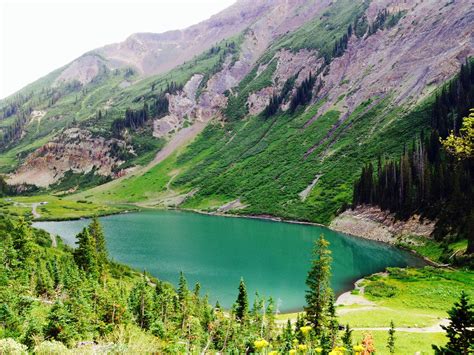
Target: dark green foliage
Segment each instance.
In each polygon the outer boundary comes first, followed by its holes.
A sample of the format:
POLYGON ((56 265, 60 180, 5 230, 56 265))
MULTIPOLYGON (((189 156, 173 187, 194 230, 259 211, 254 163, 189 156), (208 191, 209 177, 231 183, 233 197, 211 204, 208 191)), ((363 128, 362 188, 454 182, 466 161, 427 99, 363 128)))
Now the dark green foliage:
POLYGON ((355 182, 353 200, 354 205, 368 204, 380 206, 384 210, 392 211, 400 218, 407 218, 416 213, 437 221, 435 233, 435 238, 442 239, 449 234, 455 234, 470 241, 468 250, 474 250, 474 238, 468 226, 473 207, 474 191, 472 180, 474 173, 474 164, 472 160, 459 161, 446 154, 439 141, 440 136, 446 136, 449 127, 459 127, 458 118, 468 112, 468 107, 474 106, 474 79, 473 75, 474 61, 468 61, 461 69, 460 75, 443 88, 433 104, 430 122, 433 127, 428 138, 422 132, 418 140, 413 142, 410 149, 406 148, 398 160, 379 161, 376 168, 370 163, 362 169, 361 177, 355 182))
POLYGON ((396 294, 397 290, 394 286, 390 285, 383 281, 373 281, 375 282, 371 282, 365 289, 365 292, 370 295, 376 297, 387 298, 392 297, 396 294))
POLYGON ((469 109, 474 107, 474 59, 467 59, 465 64, 462 65, 458 76, 442 87, 441 91, 437 95, 433 106, 430 124, 438 133, 441 137, 445 138, 452 129, 456 134, 461 127, 463 117, 469 116, 469 109))
POLYGON ((446 332, 448 342, 445 347, 432 346, 436 354, 443 354, 450 355, 459 354, 466 355, 471 354, 474 349, 474 307, 471 303, 466 293, 462 292, 459 301, 455 303, 452 309, 448 311, 450 323, 448 326, 441 326, 446 332))
POLYGON ((262 113, 263 117, 267 118, 272 116, 278 112, 280 105, 286 101, 293 88, 296 77, 290 77, 285 83, 279 95, 274 94, 271 99, 269 103, 262 113))
POLYGON ((368 29, 368 34, 369 36, 375 33, 380 29, 382 30, 391 28, 395 26, 404 14, 404 12, 389 13, 387 9, 379 11, 375 19, 368 29))
POLYGON ((316 77, 310 72, 308 78, 304 80, 301 84, 297 89, 295 94, 291 100, 289 108, 290 112, 294 113, 299 106, 303 106, 309 103, 313 96, 313 88, 316 81, 316 77))
POLYGON ((242 322, 245 321, 248 313, 248 299, 246 287, 243 279, 241 279, 239 286, 239 291, 238 296, 236 302, 236 318, 242 322))
POLYGON ((334 318, 334 311, 332 299, 332 291, 330 287, 331 265, 332 260, 331 253, 329 249, 329 244, 322 234, 319 239, 315 242, 312 265, 307 277, 306 282, 308 289, 305 296, 307 305, 305 308, 307 320, 311 323, 314 328, 315 333, 318 335, 322 334, 323 329, 326 325, 326 321, 334 318))
POLYGON ((83 270, 87 273, 95 277, 97 277, 98 272, 97 255, 95 243, 94 239, 87 228, 84 228, 82 232, 77 235, 77 247, 74 252, 74 258, 79 268, 83 270))
POLYGON ((341 338, 342 341, 345 348, 350 349, 352 349, 353 345, 352 340, 352 334, 353 330, 351 329, 350 328, 349 324, 347 324, 344 329, 344 332, 341 338))
POLYGON ((390 353, 393 354, 395 353, 395 328, 394 323, 392 320, 390 323, 390 328, 388 332, 387 347, 388 348, 390 353))
POLYGON ((95 216, 92 221, 88 228, 89 233, 94 242, 96 255, 97 264, 98 270, 100 275, 104 275, 107 273, 108 263, 108 254, 106 246, 105 236, 102 227, 99 222, 98 218, 95 216))

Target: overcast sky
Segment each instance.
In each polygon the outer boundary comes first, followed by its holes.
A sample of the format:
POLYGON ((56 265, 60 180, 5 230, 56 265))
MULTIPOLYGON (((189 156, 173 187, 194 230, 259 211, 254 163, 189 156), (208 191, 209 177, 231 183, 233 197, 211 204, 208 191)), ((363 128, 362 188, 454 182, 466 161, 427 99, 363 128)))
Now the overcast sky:
POLYGON ((168 30, 184 28, 203 20, 231 5, 235 0, 74 0, 52 0, 48 1, 36 0, 0 0, 0 98, 6 97, 28 84, 71 61, 87 51, 111 43, 122 41, 131 34, 137 32, 163 32, 168 30))

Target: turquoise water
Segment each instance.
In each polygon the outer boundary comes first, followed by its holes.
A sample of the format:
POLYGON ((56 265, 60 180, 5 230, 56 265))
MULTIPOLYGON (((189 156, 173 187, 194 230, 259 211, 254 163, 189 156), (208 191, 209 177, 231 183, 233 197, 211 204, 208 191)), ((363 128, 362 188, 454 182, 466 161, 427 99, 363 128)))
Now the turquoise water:
MULTIPOLYGON (((105 231, 108 249, 112 258, 140 270, 145 270, 158 278, 177 284, 179 271, 183 271, 191 288, 199 280, 203 291, 209 294, 211 302, 218 300, 224 307, 230 307, 236 298, 239 281, 243 276, 250 295, 258 291, 260 295, 274 297, 280 311, 291 311, 300 309, 304 304, 305 280, 310 264, 313 242, 322 232, 329 241, 333 257, 332 286, 337 294, 350 289, 354 281, 363 276, 383 270, 388 266, 422 266, 422 261, 408 253, 387 245, 346 235, 321 227, 242 218, 230 218, 175 211, 163 211, 159 210, 109 216, 100 219, 105 231)), ((74 245, 76 234, 88 224, 88 220, 60 222, 38 222, 33 225, 60 236, 68 245, 74 245)))

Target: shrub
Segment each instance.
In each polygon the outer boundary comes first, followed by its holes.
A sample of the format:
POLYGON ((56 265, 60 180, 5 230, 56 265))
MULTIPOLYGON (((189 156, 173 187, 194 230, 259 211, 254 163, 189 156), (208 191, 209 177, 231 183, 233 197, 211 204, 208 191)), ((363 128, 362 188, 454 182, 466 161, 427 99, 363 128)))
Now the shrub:
POLYGON ((375 297, 392 297, 396 294, 396 290, 397 290, 395 286, 390 285, 383 281, 375 281, 368 284, 365 288, 365 293, 366 293, 375 297))
POLYGON ((44 354, 45 355, 59 355, 67 353, 68 351, 67 347, 62 343, 57 341, 44 341, 34 348, 34 353, 40 355, 44 354))
POLYGON ((27 346, 26 346, 15 341, 15 340, 11 338, 7 338, 5 339, 0 339, 0 354, 9 355, 20 355, 27 354, 27 346))

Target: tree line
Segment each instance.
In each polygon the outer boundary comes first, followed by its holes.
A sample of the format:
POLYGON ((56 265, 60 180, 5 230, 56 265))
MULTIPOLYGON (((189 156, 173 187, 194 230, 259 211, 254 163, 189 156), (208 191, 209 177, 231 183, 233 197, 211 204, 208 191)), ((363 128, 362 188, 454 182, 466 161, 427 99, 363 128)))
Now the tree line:
POLYGON ((394 213, 401 218, 407 218, 416 213, 437 221, 435 233, 435 237, 441 240, 452 234, 468 239, 468 253, 474 253, 474 210, 472 202, 474 198, 474 187, 472 183, 474 174, 474 164, 472 156, 462 159, 447 153, 441 143, 451 129, 454 135, 462 125, 463 117, 467 119, 469 108, 474 106, 474 61, 468 60, 461 68, 459 75, 447 85, 443 87, 432 105, 430 119, 431 131, 427 137, 422 131, 419 138, 413 142, 410 148, 405 147, 401 156, 397 159, 379 159, 376 167, 371 163, 362 168, 361 176, 354 183, 353 205, 376 205, 383 209, 394 213))

